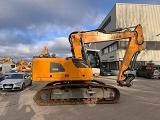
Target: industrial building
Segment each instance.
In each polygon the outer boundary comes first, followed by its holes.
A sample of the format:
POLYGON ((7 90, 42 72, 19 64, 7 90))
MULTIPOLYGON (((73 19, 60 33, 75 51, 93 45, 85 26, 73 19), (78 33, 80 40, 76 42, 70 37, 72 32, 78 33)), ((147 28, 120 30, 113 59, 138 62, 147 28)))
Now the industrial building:
MULTIPOLYGON (((117 28, 122 28, 134 26, 140 23, 143 27, 144 38, 145 44, 144 50, 139 54, 135 68, 140 65, 145 65, 143 64, 151 63, 160 64, 160 13, 160 5, 140 4, 116 3, 104 20, 103 20, 98 29, 102 29, 106 31, 108 31, 113 30, 117 28)), ((100 53, 101 62, 103 63, 103 67, 106 67, 113 71, 119 70, 119 65, 120 65, 124 55, 128 42, 128 40, 119 40, 121 41, 116 41, 101 43, 95 43, 90 46, 91 49, 99 49, 100 51, 99 55, 100 53)))

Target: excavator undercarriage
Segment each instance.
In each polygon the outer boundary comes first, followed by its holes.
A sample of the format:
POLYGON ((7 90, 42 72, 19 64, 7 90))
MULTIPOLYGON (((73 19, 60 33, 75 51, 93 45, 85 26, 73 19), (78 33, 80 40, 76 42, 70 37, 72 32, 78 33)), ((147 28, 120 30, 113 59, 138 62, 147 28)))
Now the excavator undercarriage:
POLYGON ((120 93, 118 89, 112 86, 108 85, 105 84, 105 83, 95 80, 91 80, 93 81, 82 82, 84 81, 79 81, 77 85, 77 81, 75 82, 53 82, 48 84, 40 90, 38 91, 34 97, 35 102, 39 105, 43 106, 62 105, 81 104, 111 104, 115 103, 119 100, 120 96, 120 93))

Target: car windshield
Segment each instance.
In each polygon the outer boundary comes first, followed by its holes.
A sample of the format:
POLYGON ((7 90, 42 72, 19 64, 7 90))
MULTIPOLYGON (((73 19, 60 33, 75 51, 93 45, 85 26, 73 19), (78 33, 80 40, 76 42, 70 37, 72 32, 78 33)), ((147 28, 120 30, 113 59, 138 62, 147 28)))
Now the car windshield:
POLYGON ((6 79, 23 79, 23 74, 8 74, 7 76, 6 74, 6 79))

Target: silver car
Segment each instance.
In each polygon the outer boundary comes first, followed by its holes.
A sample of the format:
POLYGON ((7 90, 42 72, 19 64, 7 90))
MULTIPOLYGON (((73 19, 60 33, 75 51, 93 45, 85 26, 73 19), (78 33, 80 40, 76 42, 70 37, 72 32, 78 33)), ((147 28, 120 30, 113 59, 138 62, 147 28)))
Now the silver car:
POLYGON ((33 85, 32 84, 32 80, 30 79, 30 75, 26 73, 22 72, 18 72, 16 73, 8 73, 4 75, 6 76, 5 80, 1 81, 0 84, 0 89, 3 90, 21 90, 25 89, 25 87, 33 85))

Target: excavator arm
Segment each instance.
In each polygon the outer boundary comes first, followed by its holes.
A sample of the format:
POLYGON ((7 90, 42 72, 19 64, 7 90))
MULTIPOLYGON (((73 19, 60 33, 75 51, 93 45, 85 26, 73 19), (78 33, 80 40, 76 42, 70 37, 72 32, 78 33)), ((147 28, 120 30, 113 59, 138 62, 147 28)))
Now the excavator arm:
POLYGON ((127 74, 126 71, 128 70, 132 70, 135 63, 138 55, 142 49, 143 42, 143 34, 142 27, 139 23, 137 26, 126 28, 108 32, 101 32, 97 30, 80 32, 74 32, 70 34, 69 39, 71 46, 71 51, 73 55, 73 59, 74 58, 82 59, 87 61, 86 57, 84 44, 91 43, 96 43, 110 41, 116 41, 124 39, 129 39, 128 47, 127 48, 121 65, 118 76, 117 81, 120 86, 125 86, 130 87, 131 85, 131 81, 135 78, 133 74, 127 74), (130 30, 133 29, 135 30, 130 30))

